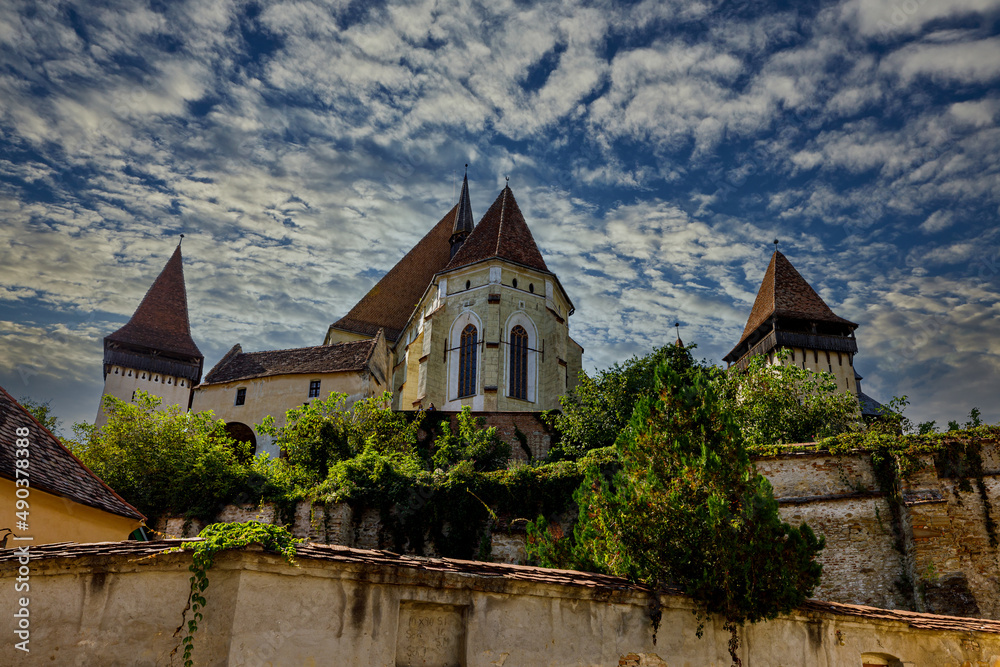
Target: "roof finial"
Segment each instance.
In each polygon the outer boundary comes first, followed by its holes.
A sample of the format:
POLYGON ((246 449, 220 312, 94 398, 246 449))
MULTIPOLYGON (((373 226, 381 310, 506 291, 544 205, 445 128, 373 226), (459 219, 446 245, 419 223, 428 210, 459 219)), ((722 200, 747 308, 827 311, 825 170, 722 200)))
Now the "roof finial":
POLYGON ((779 243, 779 239, 775 238, 777 239, 774 239, 773 243, 775 247, 775 252, 777 252, 779 243))
POLYGON ((465 163, 465 174, 467 177, 468 167, 468 163, 465 163))
POLYGON ((676 335, 677 339, 675 345, 678 347, 682 347, 684 346, 680 338, 679 331, 680 324, 679 322, 675 322, 676 335))
POLYGON ((180 235, 180 241, 178 242, 178 246, 180 246, 185 236, 182 232, 180 235))
POLYGON ((509 187, 509 175, 504 177, 506 178, 505 179, 509 187))

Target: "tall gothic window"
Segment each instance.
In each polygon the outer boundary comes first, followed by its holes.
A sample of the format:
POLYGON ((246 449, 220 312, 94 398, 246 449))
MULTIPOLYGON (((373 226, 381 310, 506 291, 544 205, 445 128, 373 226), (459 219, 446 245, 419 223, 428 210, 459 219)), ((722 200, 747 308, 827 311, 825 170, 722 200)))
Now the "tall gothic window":
POLYGON ((459 359, 459 383, 458 392, 459 398, 476 394, 476 364, 477 330, 475 326, 469 323, 462 332, 460 340, 459 359))
POLYGON ((509 395, 514 398, 527 400, 528 336, 527 332, 522 326, 518 325, 511 330, 510 337, 510 386, 509 395))

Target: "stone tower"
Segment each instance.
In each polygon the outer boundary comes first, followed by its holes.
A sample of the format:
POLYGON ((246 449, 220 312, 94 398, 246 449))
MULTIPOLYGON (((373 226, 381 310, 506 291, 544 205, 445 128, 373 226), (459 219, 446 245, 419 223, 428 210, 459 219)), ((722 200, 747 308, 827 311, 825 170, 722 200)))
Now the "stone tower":
POLYGON ((859 394, 853 360, 858 348, 854 332, 858 325, 836 315, 780 251, 775 250, 765 274, 740 341, 723 359, 744 369, 754 355, 764 355, 773 360, 779 350, 786 349, 790 351, 788 362, 813 371, 827 371, 835 376, 839 390, 859 394))
POLYGON ((184 411, 189 410, 193 388, 200 381, 204 358, 191 336, 182 263, 181 249, 179 245, 144 297, 128 323, 104 339, 104 389, 96 420, 98 428, 107 422, 103 407, 103 395, 112 395, 125 401, 132 401, 136 390, 142 389, 163 399, 162 408, 177 405, 184 411))

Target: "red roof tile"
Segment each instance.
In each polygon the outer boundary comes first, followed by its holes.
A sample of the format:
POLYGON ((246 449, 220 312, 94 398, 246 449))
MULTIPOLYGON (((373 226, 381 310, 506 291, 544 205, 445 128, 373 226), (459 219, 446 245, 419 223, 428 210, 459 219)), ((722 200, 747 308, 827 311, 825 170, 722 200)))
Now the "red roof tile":
POLYGON ((331 327, 373 337, 380 328, 384 329, 387 340, 395 341, 399 336, 435 274, 444 268, 450 257, 450 240, 456 220, 458 206, 456 205, 391 269, 376 284, 345 316, 333 324, 331 327))
POLYGON ((775 251, 768 266, 740 341, 740 344, 751 335, 756 329, 773 315, 780 317, 820 322, 840 323, 853 327, 858 325, 836 315, 798 272, 781 252, 775 251))
POLYGON ((0 476, 15 480, 15 458, 16 431, 17 427, 27 427, 30 456, 29 478, 31 487, 118 515, 140 520, 146 519, 140 512, 125 501, 69 451, 56 436, 43 426, 8 393, 0 386, 0 476))
MULTIPOLYGON (((631 590, 646 592, 646 588, 632 584, 623 578, 593 573, 443 558, 430 558, 402 555, 386 551, 356 549, 341 546, 310 543, 298 546, 296 558, 370 566, 384 566, 440 573, 455 573, 491 579, 501 579, 544 584, 626 591, 631 590)), ((900 623, 919 629, 1000 634, 1000 620, 946 616, 814 600, 807 600, 797 609, 799 613, 814 614, 818 613, 900 623)), ((35 561, 62 558, 80 558, 130 556, 136 559, 158 554, 201 538, 189 538, 148 542, 130 541, 87 544, 65 543, 34 546, 30 549, 30 559, 35 561)), ((17 563, 18 554, 12 549, 0 550, 0 563, 17 563)), ((683 595, 678 588, 667 588, 666 593, 673 595, 683 595)))
POLYGON ((508 260, 532 268, 548 272, 547 267, 509 187, 505 187, 493 204, 445 268, 451 269, 493 258, 508 260))
POLYGON ((243 353, 239 345, 234 346, 206 376, 202 385, 221 383, 286 374, 307 374, 362 370, 368 362, 378 342, 377 334, 374 339, 303 348, 243 353))
POLYGON ((202 358, 202 354, 191 337, 180 244, 150 288, 128 323, 120 329, 106 337, 105 341, 129 344, 149 348, 154 350, 192 357, 202 358))

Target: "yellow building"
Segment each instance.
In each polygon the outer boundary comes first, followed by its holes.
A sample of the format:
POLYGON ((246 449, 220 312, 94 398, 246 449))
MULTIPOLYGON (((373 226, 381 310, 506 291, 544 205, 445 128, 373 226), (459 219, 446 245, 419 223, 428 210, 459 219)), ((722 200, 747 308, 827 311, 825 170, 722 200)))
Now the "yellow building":
POLYGON ((200 381, 203 365, 203 356, 191 337, 180 243, 173 254, 146 294, 127 324, 104 339, 104 389, 95 424, 100 427, 107 423, 102 403, 104 395, 111 395, 129 403, 134 397, 136 390, 141 389, 162 399, 161 409, 178 404, 184 411, 190 407, 193 388, 200 381))
POLYGON ((835 314, 781 252, 775 250, 765 274, 740 341, 724 358, 726 362, 744 369, 754 355, 763 355, 773 362, 781 350, 790 351, 786 363, 797 365, 805 369, 828 372, 834 376, 839 390, 855 394, 865 415, 876 415, 880 404, 862 392, 860 386, 861 377, 854 368, 854 358, 858 351, 855 333, 858 325, 835 314))
POLYGON ((120 497, 78 459, 50 432, 0 387, 0 497, 6 514, 0 522, 0 547, 10 548, 64 542, 86 543, 124 540, 145 521, 145 517, 120 497))
POLYGON ((558 398, 574 385, 582 365, 582 347, 569 337, 568 320, 575 308, 555 274, 548 269, 509 187, 505 187, 478 225, 474 225, 466 176, 458 204, 354 306, 348 314, 330 326, 324 343, 364 339, 383 329, 391 348, 393 408, 405 410, 434 408, 449 411, 468 406, 477 412, 536 412, 559 407, 558 398))
POLYGON ((277 425, 282 426, 286 411, 320 397, 325 398, 333 392, 348 394, 347 408, 359 399, 378 395, 388 390, 389 354, 384 335, 380 331, 371 339, 305 348, 244 353, 238 343, 206 375, 204 381, 195 388, 191 410, 196 411, 212 410, 217 417, 226 421, 229 434, 237 440, 251 443, 255 452, 267 452, 274 458, 280 453, 269 437, 257 431, 257 427, 267 415, 274 417, 277 425))

